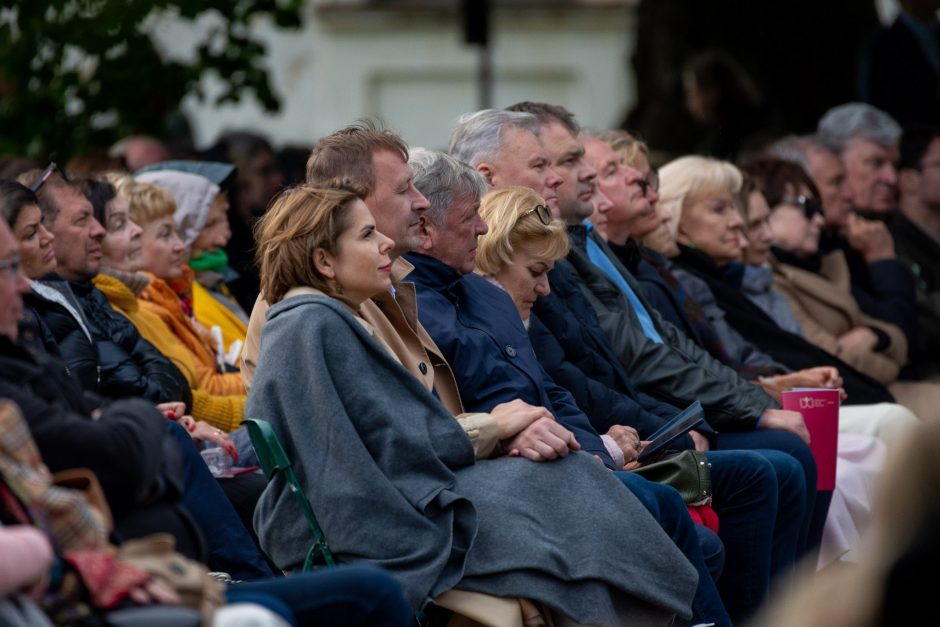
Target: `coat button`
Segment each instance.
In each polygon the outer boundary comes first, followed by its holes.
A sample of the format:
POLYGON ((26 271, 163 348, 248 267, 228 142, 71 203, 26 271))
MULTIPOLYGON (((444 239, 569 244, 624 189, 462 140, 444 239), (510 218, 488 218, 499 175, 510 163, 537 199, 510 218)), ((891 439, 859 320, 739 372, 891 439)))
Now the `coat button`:
POLYGON ((507 355, 512 358, 516 356, 516 349, 511 345, 507 345, 504 350, 507 355))
POLYGON ((420 372, 424 375, 426 375, 428 371, 428 370, 427 366, 425 362, 420 362, 418 367, 419 367, 420 372))

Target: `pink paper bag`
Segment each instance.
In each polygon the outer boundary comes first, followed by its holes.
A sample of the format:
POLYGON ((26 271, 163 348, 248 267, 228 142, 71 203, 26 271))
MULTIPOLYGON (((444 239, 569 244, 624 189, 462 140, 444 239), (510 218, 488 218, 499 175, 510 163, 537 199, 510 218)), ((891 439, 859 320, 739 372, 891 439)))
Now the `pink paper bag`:
POLYGON ((835 486, 837 454, 840 395, 838 390, 830 389, 796 389, 781 393, 783 409, 801 412, 811 437, 811 449, 817 465, 817 490, 833 490, 835 486))

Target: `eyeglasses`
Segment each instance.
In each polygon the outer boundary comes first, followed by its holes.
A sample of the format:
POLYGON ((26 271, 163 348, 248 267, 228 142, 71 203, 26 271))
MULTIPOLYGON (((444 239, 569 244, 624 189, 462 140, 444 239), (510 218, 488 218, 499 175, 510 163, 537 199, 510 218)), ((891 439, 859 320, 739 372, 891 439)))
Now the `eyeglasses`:
POLYGON ((540 204, 518 216, 516 223, 517 223, 531 213, 535 213, 540 220, 545 225, 550 225, 553 219, 553 216, 550 209, 544 205, 540 204))
POLYGON ((659 176, 657 170, 650 170, 644 178, 637 182, 644 196, 648 196, 650 188, 655 192, 659 192, 659 176))
POLYGON ((56 162, 51 162, 43 172, 35 183, 30 188, 33 193, 38 193, 41 188, 58 168, 56 162))
POLYGON ((16 277, 21 269, 22 263, 21 256, 17 253, 12 259, 4 260, 0 260, 0 272, 7 271, 13 276, 16 277))
POLYGON ((817 201, 802 195, 794 197, 786 197, 781 200, 781 204, 789 204, 799 206, 803 210, 805 218, 808 220, 812 220, 815 215, 823 215, 821 204, 817 201))

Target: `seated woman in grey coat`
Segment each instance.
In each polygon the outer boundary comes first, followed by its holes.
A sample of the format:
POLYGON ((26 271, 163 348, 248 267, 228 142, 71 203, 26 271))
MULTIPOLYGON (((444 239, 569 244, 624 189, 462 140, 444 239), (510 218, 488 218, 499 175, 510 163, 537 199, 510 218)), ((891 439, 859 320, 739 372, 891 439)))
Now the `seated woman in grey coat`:
MULTIPOLYGON (((531 598, 579 624, 665 624, 673 613, 688 617, 697 579, 695 571, 640 503, 591 456, 577 451, 552 462, 535 463, 519 456, 475 461, 471 441, 439 400, 405 369, 357 311, 367 298, 390 288, 390 240, 379 232, 360 194, 347 187, 320 189, 304 186, 283 193, 259 224, 258 248, 263 296, 271 303, 247 414, 270 421, 289 455, 336 557, 343 562, 368 561, 385 567, 399 580, 415 610, 452 588, 498 596, 531 598)), ((311 535, 284 482, 273 481, 262 496, 254 519, 262 545, 279 567, 294 568, 303 561, 311 535)))

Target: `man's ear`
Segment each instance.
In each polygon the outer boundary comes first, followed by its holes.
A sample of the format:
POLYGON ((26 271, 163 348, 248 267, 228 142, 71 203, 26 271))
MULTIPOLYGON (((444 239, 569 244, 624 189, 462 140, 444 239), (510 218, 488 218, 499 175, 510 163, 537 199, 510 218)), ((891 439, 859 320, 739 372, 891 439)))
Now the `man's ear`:
POLYGON ((312 261, 314 266, 321 275, 327 278, 331 279, 335 278, 335 273, 334 256, 322 248, 316 248, 312 255, 312 261))
POLYGON ((495 170, 491 165, 485 162, 480 162, 476 167, 477 171, 481 173, 486 181, 486 182, 489 187, 495 187, 494 180, 495 170))
POLYGON ((434 225, 430 222, 424 214, 419 219, 419 228, 420 240, 417 248, 424 253, 429 253, 434 248, 434 239, 436 234, 434 225))

